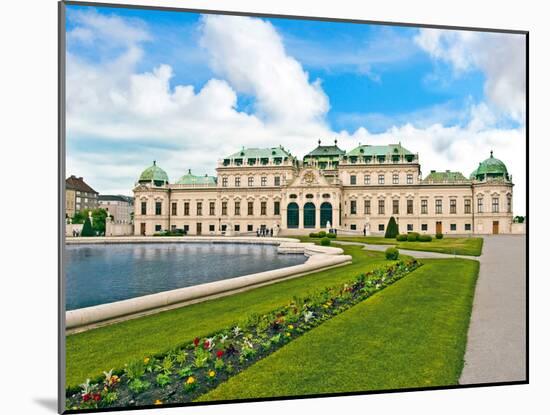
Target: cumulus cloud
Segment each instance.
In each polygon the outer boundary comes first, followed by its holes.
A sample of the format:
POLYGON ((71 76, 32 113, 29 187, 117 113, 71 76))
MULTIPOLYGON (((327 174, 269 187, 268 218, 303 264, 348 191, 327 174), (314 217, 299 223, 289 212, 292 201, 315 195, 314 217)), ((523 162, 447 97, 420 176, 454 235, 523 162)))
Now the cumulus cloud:
POLYGON ((526 103, 526 83, 525 62, 526 58, 525 39, 524 35, 435 29, 421 29, 415 40, 417 44, 434 58, 451 64, 457 74, 476 69, 483 71, 486 78, 484 91, 489 103, 494 106, 496 110, 517 121, 523 123, 525 119, 526 103))
POLYGON ((116 53, 106 53, 106 58, 89 60, 85 54, 74 53, 70 44, 67 59, 67 134, 68 142, 67 173, 82 176, 101 193, 129 193, 139 173, 155 159, 174 182, 190 168, 197 174, 215 174, 216 160, 244 146, 284 146, 300 157, 315 147, 318 137, 328 143, 337 137, 342 147, 349 150, 359 143, 382 144, 401 142, 411 151, 419 153, 424 172, 433 169, 456 169, 467 175, 494 149, 496 155, 509 165, 516 180, 516 206, 519 210, 525 199, 522 154, 525 137, 524 129, 497 129, 491 112, 485 104, 472 105, 469 116, 470 121, 462 126, 443 126, 435 121, 414 126, 404 120, 380 134, 373 134, 361 127, 354 132, 333 130, 327 125, 326 116, 329 110, 329 100, 319 80, 312 80, 299 62, 286 52, 282 38, 268 21, 244 17, 206 16, 200 22, 201 44, 216 75, 197 90, 193 85, 179 85, 174 82, 174 68, 159 62, 147 71, 137 69, 144 58, 143 43, 153 39, 144 23, 92 12, 90 16, 78 14, 76 27, 70 32, 74 42, 86 42, 91 47, 99 47, 105 38, 120 46, 116 53), (243 94, 252 97, 253 110, 249 112, 239 111, 238 100, 243 94))

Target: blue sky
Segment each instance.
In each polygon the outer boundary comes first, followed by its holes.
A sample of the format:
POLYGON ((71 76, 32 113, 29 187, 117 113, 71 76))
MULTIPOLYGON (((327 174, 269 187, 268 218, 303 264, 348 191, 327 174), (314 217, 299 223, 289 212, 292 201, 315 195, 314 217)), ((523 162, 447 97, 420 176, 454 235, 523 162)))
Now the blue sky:
MULTIPOLYGON (((521 35, 516 35, 430 30, 406 27, 281 19, 206 16, 185 12, 67 6, 68 88, 68 167, 89 173, 101 192, 116 191, 128 193, 140 169, 150 164, 150 155, 169 168, 169 176, 176 178, 188 167, 213 173, 215 162, 201 153, 196 141, 203 143, 205 148, 231 151, 241 145, 272 146, 285 143, 299 156, 314 147, 317 139, 338 139, 348 151, 360 142, 401 141, 413 151, 420 153, 424 170, 454 168, 468 175, 492 148, 498 154, 511 158, 524 148, 525 109, 524 71, 520 57, 525 53, 521 35), (107 159, 103 176, 85 165, 86 154, 96 160, 109 155, 118 157, 119 163, 107 159), (475 160, 457 153, 471 152, 473 147, 481 151, 475 160), (212 126, 222 123, 225 128, 214 132, 212 126), (203 120, 203 128, 198 127, 198 119, 203 120), (147 125, 143 120, 154 115, 147 125), (147 128, 132 128, 143 123, 147 128)), ((524 168, 520 162, 502 159, 514 169, 513 174, 524 168)))

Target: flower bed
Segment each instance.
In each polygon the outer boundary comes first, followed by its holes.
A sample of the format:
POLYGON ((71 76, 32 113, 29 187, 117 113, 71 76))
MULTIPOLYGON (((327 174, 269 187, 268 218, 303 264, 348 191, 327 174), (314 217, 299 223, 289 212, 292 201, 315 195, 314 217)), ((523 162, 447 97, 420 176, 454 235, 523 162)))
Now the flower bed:
POLYGON ((105 372, 103 379, 89 380, 78 390, 67 390, 67 410, 73 410, 118 407, 160 405, 170 403, 184 403, 189 402, 268 355, 309 330, 358 303, 403 277, 422 264, 414 260, 400 261, 392 265, 359 276, 345 285, 326 289, 319 293, 302 298, 295 298, 287 305, 264 315, 252 315, 242 327, 237 326, 224 330, 206 338, 195 338, 193 342, 163 355, 153 356, 129 363, 122 370, 105 372))

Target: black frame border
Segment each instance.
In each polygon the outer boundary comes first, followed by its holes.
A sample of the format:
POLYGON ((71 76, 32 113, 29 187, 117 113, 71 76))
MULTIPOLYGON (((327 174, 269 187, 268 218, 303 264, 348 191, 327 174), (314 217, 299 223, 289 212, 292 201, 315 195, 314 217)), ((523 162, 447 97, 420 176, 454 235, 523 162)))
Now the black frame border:
POLYGON ((269 402, 273 401, 372 395, 393 393, 414 392, 500 386, 524 385, 529 384, 529 361, 529 240, 529 129, 529 31, 477 27, 368 20, 358 19, 276 14, 254 12, 202 9, 162 6, 122 4, 80 1, 60 0, 58 4, 58 228, 59 232, 58 237, 58 414, 91 413, 200 406, 254 402, 269 402), (63 300, 65 296, 64 274, 65 228, 65 162, 66 126, 65 122, 66 36, 65 28, 66 24, 65 7, 70 5, 119 9, 134 9, 159 11, 270 18, 361 24, 467 31, 524 35, 526 48, 526 116, 525 120, 526 162, 526 226, 525 233, 526 255, 526 363, 525 380, 439 386, 352 392, 325 393, 315 394, 266 397, 167 404, 161 406, 149 405, 130 407, 71 410, 65 410, 65 372, 66 368, 65 331, 65 305, 63 300))

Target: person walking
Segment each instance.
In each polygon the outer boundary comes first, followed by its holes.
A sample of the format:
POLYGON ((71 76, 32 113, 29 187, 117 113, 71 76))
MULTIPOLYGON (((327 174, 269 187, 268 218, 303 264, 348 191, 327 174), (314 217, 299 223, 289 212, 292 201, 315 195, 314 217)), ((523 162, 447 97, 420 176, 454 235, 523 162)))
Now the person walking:
POLYGON ((273 237, 273 228, 270 228, 270 237, 273 237))

